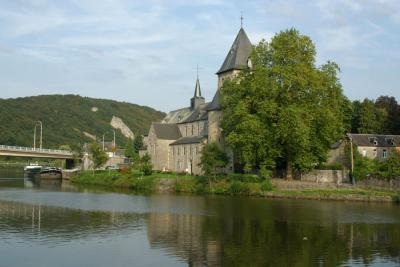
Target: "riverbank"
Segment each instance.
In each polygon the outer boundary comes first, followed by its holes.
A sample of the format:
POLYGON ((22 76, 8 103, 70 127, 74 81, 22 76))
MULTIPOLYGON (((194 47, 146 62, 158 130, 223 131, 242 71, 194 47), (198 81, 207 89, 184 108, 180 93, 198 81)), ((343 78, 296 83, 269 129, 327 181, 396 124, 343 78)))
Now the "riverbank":
POLYGON ((280 179, 272 179, 265 181, 261 181, 256 175, 229 175, 218 178, 210 182, 206 177, 163 173, 154 173, 149 176, 142 176, 140 172, 124 173, 103 171, 94 173, 90 172, 81 172, 70 179, 73 184, 102 186, 110 189, 115 188, 127 189, 143 193, 173 193, 200 194, 229 195, 243 195, 257 197, 306 199, 321 200, 357 201, 376 202, 395 202, 400 203, 400 190, 392 189, 355 186, 345 184, 339 185, 331 183, 319 183, 296 181, 288 181, 280 179))

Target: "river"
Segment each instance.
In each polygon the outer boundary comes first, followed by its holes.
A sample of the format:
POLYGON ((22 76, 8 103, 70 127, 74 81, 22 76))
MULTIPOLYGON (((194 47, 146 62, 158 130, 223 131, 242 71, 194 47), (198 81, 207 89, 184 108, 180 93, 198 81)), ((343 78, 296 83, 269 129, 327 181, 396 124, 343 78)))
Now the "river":
POLYGON ((263 199, 242 197, 196 196, 174 195, 141 195, 119 192, 107 192, 97 189, 75 187, 68 183, 40 182, 22 178, 20 174, 13 175, 0 172, 0 218, 0 267, 63 266, 207 266, 400 266, 400 206, 395 204, 263 199))

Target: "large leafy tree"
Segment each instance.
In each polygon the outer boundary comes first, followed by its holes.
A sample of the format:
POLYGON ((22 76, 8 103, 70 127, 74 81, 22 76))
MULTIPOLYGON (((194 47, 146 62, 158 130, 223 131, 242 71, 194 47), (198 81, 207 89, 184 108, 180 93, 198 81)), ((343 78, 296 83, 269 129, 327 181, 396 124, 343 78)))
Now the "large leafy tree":
POLYGON ((387 116, 384 126, 384 133, 389 134, 400 134, 400 107, 394 97, 386 96, 381 96, 376 99, 375 103, 375 107, 386 110, 387 116))
POLYGON ((377 107, 373 101, 366 98, 362 102, 358 101, 354 101, 353 106, 352 129, 352 133, 359 133, 379 134, 390 133, 390 130, 385 127, 386 122, 387 118, 387 111, 383 108, 377 107))
POLYGON ((272 168, 277 164, 285 165, 287 178, 291 179, 293 169, 306 170, 326 160, 328 150, 330 145, 342 137, 349 124, 348 113, 344 111, 349 109, 349 101, 343 96, 340 82, 337 76, 339 66, 331 61, 319 67, 316 66, 316 50, 312 41, 309 37, 302 35, 295 29, 290 29, 279 33, 273 37, 270 43, 262 41, 254 48, 251 56, 252 68, 244 71, 234 79, 226 81, 221 89, 222 95, 223 116, 222 127, 227 141, 233 148, 237 157, 241 159, 247 168, 258 169, 263 165, 272 168))

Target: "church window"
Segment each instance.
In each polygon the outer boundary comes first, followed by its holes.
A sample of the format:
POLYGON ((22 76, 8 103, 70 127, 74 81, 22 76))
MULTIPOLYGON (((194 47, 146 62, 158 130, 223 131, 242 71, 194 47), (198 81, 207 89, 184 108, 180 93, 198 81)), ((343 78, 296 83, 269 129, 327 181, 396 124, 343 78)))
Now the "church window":
POLYGON ((385 150, 384 148, 382 157, 385 159, 388 157, 387 152, 386 148, 385 150))
POLYGON ((191 128, 191 135, 194 135, 194 125, 192 123, 191 128))
POLYGON ((186 147, 184 145, 183 150, 183 155, 186 155, 186 147))

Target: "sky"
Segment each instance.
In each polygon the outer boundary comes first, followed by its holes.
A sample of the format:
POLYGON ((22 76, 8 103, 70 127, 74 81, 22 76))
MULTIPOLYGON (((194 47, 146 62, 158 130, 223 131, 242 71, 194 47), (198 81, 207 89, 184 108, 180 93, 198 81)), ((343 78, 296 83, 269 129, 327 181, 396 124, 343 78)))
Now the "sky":
POLYGON ((46 94, 77 94, 90 97, 111 99, 150 106, 158 110, 166 111, 188 106, 194 91, 196 76, 196 66, 199 65, 199 76, 203 94, 207 102, 211 100, 217 88, 217 77, 215 73, 221 65, 240 27, 240 17, 243 12, 243 26, 253 44, 257 44, 262 39, 268 40, 279 31, 294 27, 314 41, 317 49, 317 63, 322 64, 328 60, 337 62, 341 69, 340 77, 345 95, 351 100, 368 98, 374 99, 381 95, 395 96, 400 102, 400 0, 246 0, 149 0, 145 1, 123 0, 0 0, 0 98, 10 98, 46 94))

